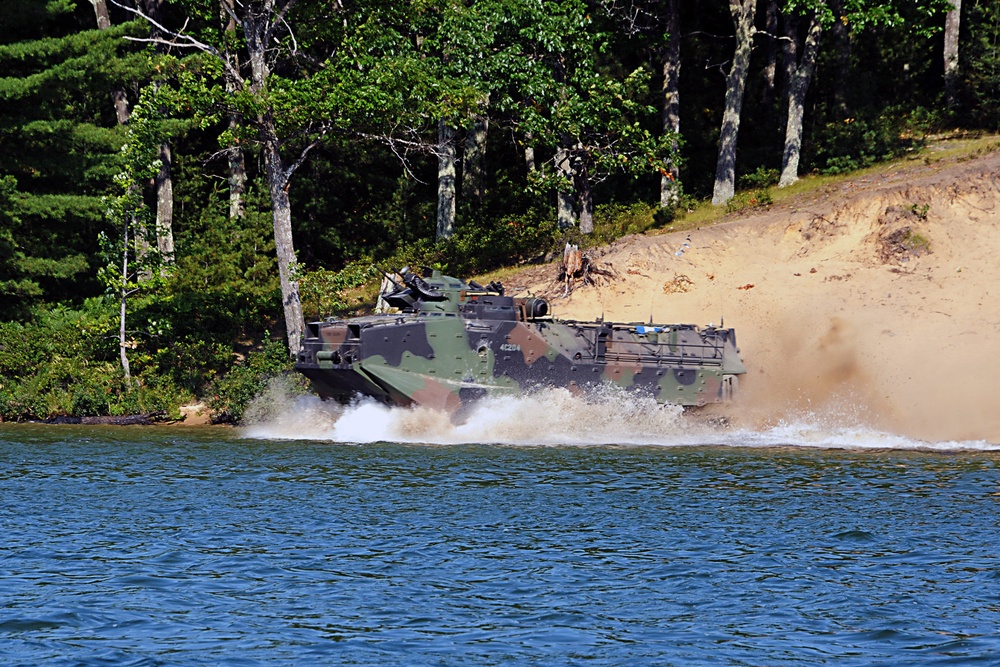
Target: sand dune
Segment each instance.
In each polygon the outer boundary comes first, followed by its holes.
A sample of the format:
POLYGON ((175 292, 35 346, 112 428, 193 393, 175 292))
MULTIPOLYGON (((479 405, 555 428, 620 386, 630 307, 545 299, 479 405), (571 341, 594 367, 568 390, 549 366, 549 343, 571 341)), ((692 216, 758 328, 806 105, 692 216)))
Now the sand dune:
POLYGON ((617 274, 597 285, 577 286, 567 298, 550 279, 524 277, 533 293, 548 294, 557 317, 589 319, 604 315, 608 320, 711 323, 735 327, 749 372, 730 416, 751 426, 767 426, 811 412, 926 440, 986 440, 1000 444, 1000 303, 1000 152, 974 159, 908 164, 895 170, 838 184, 762 213, 687 232, 628 237, 596 253, 596 260, 617 274))

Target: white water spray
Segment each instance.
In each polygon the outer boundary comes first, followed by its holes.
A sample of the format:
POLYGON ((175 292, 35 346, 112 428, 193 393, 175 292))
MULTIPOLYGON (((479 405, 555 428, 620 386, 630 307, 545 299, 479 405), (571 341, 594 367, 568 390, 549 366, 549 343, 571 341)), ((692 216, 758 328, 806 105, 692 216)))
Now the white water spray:
POLYGON ((945 442, 926 442, 884 432, 865 425, 857 410, 829 408, 787 418, 775 424, 728 425, 695 412, 686 414, 680 407, 659 405, 651 398, 637 397, 612 386, 585 398, 563 389, 545 389, 526 395, 487 398, 477 403, 457 425, 446 413, 419 407, 403 408, 386 406, 367 398, 346 406, 309 396, 293 396, 282 383, 274 383, 250 408, 244 433, 247 437, 271 439, 306 439, 355 444, 396 442, 444 445, 478 443, 527 446, 620 445, 766 447, 787 446, 823 448, 961 451, 1000 451, 1000 444, 983 441, 945 442))

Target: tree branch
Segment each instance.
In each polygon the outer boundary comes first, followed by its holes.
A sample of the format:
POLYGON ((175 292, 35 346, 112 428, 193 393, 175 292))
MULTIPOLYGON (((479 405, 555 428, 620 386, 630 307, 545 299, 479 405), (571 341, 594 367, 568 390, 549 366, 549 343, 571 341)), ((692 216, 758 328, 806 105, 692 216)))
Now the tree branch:
POLYGON ((330 127, 325 125, 321 127, 319 136, 303 148, 295 162, 290 165, 285 171, 283 175, 284 182, 288 183, 294 173, 303 163, 311 150, 321 143, 326 134, 329 131, 330 127))
POLYGON ((126 40, 143 43, 156 43, 179 48, 194 48, 211 55, 221 62, 228 73, 236 80, 242 82, 242 78, 239 73, 217 49, 183 33, 188 21, 186 20, 180 31, 174 31, 167 28, 137 8, 129 7, 116 0, 111 0, 113 4, 141 18, 173 39, 168 40, 161 38, 140 38, 125 36, 126 40))

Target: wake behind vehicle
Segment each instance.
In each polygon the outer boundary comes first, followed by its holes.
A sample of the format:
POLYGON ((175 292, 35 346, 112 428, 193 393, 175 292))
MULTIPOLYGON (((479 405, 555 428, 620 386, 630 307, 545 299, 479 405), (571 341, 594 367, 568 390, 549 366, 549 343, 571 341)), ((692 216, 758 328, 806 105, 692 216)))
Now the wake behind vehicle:
POLYGON ((739 375, 746 373, 737 348, 734 330, 685 324, 635 324, 562 320, 550 316, 547 301, 536 297, 507 297, 501 284, 478 285, 428 270, 421 276, 404 268, 379 298, 396 313, 308 323, 295 368, 310 379, 320 396, 347 402, 360 395, 399 406, 420 405, 453 413, 488 395, 514 395, 545 387, 563 387, 582 394, 607 382, 666 404, 701 406, 733 399, 739 375))

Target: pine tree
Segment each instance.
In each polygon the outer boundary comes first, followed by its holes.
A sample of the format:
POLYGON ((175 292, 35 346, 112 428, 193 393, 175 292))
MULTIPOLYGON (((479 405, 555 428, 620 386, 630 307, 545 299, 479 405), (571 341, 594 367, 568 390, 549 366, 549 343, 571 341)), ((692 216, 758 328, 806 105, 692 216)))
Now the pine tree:
POLYGON ((0 4, 0 115, 0 153, 5 157, 0 165, 7 203, 5 225, 6 280, 0 287, 0 319, 24 316, 25 307, 35 300, 78 299, 101 291, 95 277, 98 233, 105 228, 99 197, 112 185, 115 156, 123 137, 117 125, 110 91, 138 81, 146 67, 146 56, 121 38, 144 28, 135 21, 98 31, 91 6, 63 0, 46 3, 17 0, 0 4))

